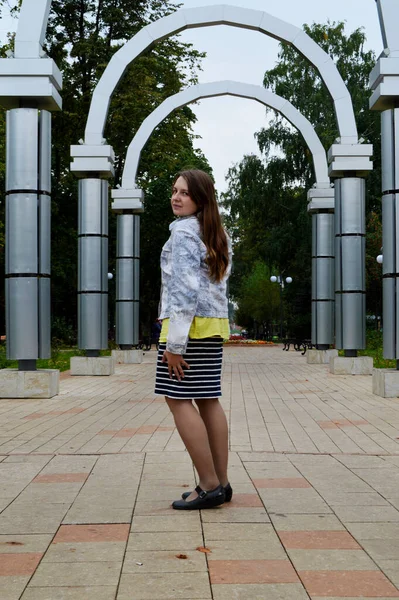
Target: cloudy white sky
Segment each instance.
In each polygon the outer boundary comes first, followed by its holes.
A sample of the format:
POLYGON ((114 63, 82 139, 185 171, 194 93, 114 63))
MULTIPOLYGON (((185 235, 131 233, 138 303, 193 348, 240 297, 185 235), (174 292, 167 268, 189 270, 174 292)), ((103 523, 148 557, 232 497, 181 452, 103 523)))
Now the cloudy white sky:
MULTIPOLYGON (((240 161, 244 154, 257 153, 257 146, 253 134, 266 124, 265 109, 258 102, 229 97, 202 100, 198 105, 193 107, 198 119, 194 132, 201 137, 197 144, 206 155, 214 171, 217 186, 220 192, 225 189, 225 176, 229 167, 234 163, 240 161)), ((277 58, 278 42, 261 33, 225 26, 217 26, 186 31, 181 34, 182 40, 192 42, 197 49, 207 53, 199 79, 200 83, 229 79, 262 86, 264 72, 273 67, 277 58)), ((214 5, 222 3, 262 10, 299 27, 306 23, 344 20, 348 33, 359 27, 364 27, 368 41, 367 46, 375 51, 378 57, 382 49, 382 42, 375 0, 257 0, 227 0, 220 2, 209 0, 186 0, 182 2, 183 8, 214 5)), ((0 37, 10 28, 10 19, 4 19, 0 26, 0 37)))

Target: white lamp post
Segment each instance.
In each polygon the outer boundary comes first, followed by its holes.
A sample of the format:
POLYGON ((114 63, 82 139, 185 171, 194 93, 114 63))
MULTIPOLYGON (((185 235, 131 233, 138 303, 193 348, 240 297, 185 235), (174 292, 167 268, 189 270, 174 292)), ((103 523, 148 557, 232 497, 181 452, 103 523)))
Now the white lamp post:
MULTIPOLYGON (((383 264, 383 254, 381 254, 376 257, 376 259, 377 263, 381 265, 383 264)), ((379 317, 377 317, 377 330, 379 325, 378 321, 381 319, 381 316, 379 317)), ((382 251, 382 248, 381 249, 382 251)))
POLYGON ((282 340, 283 334, 283 312, 282 295, 282 291, 284 288, 284 283, 290 284, 293 280, 291 276, 290 278, 289 276, 284 279, 281 275, 279 276, 274 276, 274 275, 270 277, 270 281, 273 283, 278 283, 280 288, 280 340, 282 340))

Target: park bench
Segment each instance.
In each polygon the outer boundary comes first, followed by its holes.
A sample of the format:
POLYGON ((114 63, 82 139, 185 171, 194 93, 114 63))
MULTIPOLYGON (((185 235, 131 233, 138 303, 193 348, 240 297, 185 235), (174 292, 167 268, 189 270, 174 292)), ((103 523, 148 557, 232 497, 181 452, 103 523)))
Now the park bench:
POLYGON ((146 351, 150 351, 153 343, 154 344, 155 344, 157 350, 158 350, 159 344, 159 338, 157 339, 153 338, 149 336, 143 336, 139 341, 139 342, 136 347, 136 349, 138 349, 146 351))
POLYGON ((136 349, 140 350, 149 351, 151 350, 151 340, 149 336, 143 336, 141 337, 143 338, 139 339, 139 343, 137 344, 136 349))
POLYGON ((288 351, 289 351, 291 345, 293 345, 295 351, 299 351, 303 350, 301 355, 305 355, 306 352, 308 348, 313 348, 314 346, 311 341, 310 339, 294 338, 286 338, 288 339, 284 340, 284 345, 283 350, 288 351))

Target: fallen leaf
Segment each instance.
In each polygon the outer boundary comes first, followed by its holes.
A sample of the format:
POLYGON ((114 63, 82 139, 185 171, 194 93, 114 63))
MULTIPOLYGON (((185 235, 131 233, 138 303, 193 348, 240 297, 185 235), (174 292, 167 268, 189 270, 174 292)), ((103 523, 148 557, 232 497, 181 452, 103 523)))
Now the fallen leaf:
POLYGON ((179 554, 175 556, 177 557, 176 558, 184 560, 188 559, 187 555, 183 554, 179 554))
POLYGON ((209 549, 205 547, 197 547, 196 550, 203 553, 210 553, 213 552, 209 549))
POLYGON ((12 541, 4 543, 7 545, 14 546, 21 546, 25 545, 23 543, 14 541, 12 541))

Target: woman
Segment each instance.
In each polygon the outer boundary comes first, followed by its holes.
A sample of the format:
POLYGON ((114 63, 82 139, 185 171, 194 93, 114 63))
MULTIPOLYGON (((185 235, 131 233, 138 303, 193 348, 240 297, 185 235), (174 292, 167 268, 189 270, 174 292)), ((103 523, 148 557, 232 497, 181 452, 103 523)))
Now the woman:
POLYGON ((230 243, 222 225, 212 180, 205 172, 198 170, 181 171, 174 179, 171 202, 172 210, 177 219, 170 226, 171 235, 163 248, 161 256, 162 282, 160 319, 163 320, 158 356, 155 393, 164 394, 175 421, 176 426, 198 473, 199 485, 194 491, 183 494, 182 499, 172 503, 173 509, 192 510, 210 508, 231 500, 232 490, 227 478, 228 448, 228 428, 225 414, 220 404, 223 339, 229 335, 226 287, 231 264, 231 252, 230 243), (191 404, 194 398, 198 410, 191 404))

